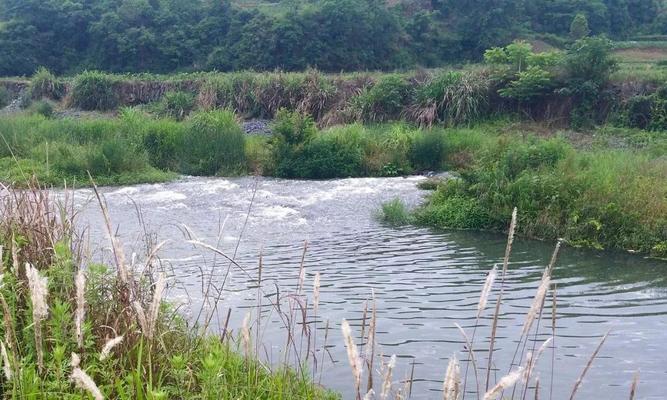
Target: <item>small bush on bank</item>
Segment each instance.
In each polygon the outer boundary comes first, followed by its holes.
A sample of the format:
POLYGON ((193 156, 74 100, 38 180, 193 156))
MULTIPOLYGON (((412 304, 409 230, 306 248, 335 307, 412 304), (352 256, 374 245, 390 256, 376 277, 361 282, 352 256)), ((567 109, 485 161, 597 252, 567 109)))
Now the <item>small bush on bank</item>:
POLYGON ((51 118, 54 112, 53 105, 49 102, 45 100, 40 100, 32 103, 28 110, 30 113, 40 115, 46 118, 51 118))
POLYGON ((411 96, 412 85, 399 75, 389 75, 382 78, 376 83, 370 87, 365 88, 363 92, 352 99, 351 107, 359 120, 367 122, 378 122, 399 119, 411 96))
POLYGON ((443 135, 439 132, 424 132, 423 134, 415 136, 410 153, 410 160, 415 169, 423 171, 426 170, 441 170, 443 159, 445 151, 443 135))
POLYGON ((218 110, 194 113, 186 123, 185 135, 180 142, 179 146, 183 173, 196 175, 237 174, 245 169, 245 138, 244 133, 237 121, 233 112, 226 110, 218 110))
POLYGON ((159 101, 155 108, 158 115, 175 119, 180 121, 186 118, 195 108, 195 95, 190 93, 184 92, 173 91, 165 93, 164 97, 159 101))
POLYGON ((37 100, 44 98, 55 100, 60 100, 65 94, 65 84, 47 69, 41 66, 32 77, 30 83, 30 98, 37 100))
POLYGON ((88 71, 76 76, 73 83, 71 97, 71 101, 74 106, 85 110, 92 111, 94 110, 105 111, 113 109, 118 106, 118 99, 116 91, 114 89, 114 78, 101 72, 92 71, 88 71))

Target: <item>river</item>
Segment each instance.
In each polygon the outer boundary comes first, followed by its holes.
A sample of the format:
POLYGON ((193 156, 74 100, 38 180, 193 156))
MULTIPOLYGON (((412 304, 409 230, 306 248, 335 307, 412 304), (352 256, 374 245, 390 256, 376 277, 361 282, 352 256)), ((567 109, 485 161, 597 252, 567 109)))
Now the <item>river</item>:
MULTIPOLYGON (((186 178, 172 183, 101 189, 121 241, 141 255, 147 231, 153 243, 170 240, 158 254, 170 278, 169 296, 193 319, 202 305, 202 285, 210 271, 219 285, 229 264, 212 253, 185 241, 185 231, 235 257, 246 272, 233 268, 220 304, 220 325, 228 309, 232 310, 231 326, 238 328, 245 314, 257 305, 256 275, 260 252, 263 258, 262 286, 267 294, 274 293, 276 284, 285 292, 295 291, 304 244, 307 240, 305 291, 311 290, 314 273, 321 273, 322 283, 317 340, 320 346, 326 319, 331 322, 330 349, 335 365, 327 358, 322 383, 352 399, 352 380, 340 333, 340 320, 348 318, 358 335, 364 307, 373 290, 377 304, 378 348, 385 355, 397 354, 396 381, 406 377, 414 363, 413 399, 439 398, 448 358, 455 353, 465 361, 464 342, 454 323, 472 333, 480 291, 488 271, 503 258, 506 237, 497 234, 453 231, 440 232, 416 227, 391 228, 378 223, 374 215, 382 202, 398 197, 415 207, 426 193, 415 188, 421 177, 348 179, 327 181, 294 181, 243 177, 239 178, 186 178)), ((667 264, 635 256, 588 251, 564 247, 554 272, 558 298, 555 350, 554 398, 568 398, 576 379, 605 331, 612 332, 587 376, 578 398, 627 398, 634 372, 640 370, 639 399, 663 399, 667 377, 667 264)), ((554 244, 518 239, 514 246, 500 322, 495 357, 498 376, 505 374, 527 312, 554 244)), ((108 240, 101 228, 101 214, 89 189, 76 190, 75 199, 81 210, 79 221, 92 248, 105 248, 92 256, 109 260, 108 240)), ((262 329, 269 359, 277 358, 283 343, 272 343, 282 329, 274 312, 265 311, 267 321, 262 329)), ((475 344, 480 366, 485 366, 490 319, 495 300, 491 300, 477 331, 475 344)), ((552 351, 548 348, 540 362, 542 398, 548 398, 552 351)), ((551 318, 544 318, 538 344, 550 337, 551 318)))

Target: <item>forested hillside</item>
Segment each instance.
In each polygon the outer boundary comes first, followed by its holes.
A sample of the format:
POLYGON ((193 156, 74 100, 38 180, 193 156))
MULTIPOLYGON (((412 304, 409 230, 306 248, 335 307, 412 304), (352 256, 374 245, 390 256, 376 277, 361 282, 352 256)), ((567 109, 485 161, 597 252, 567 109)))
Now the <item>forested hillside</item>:
POLYGON ((605 34, 614 39, 657 38, 667 34, 667 8, 663 0, 393 0, 289 0, 274 2, 264 1, 189 0, 0 0, 0 76, 31 75, 40 65, 60 74, 70 74, 90 69, 118 72, 166 72, 204 70, 301 70, 312 67, 325 71, 358 70, 388 70, 418 66, 429 67, 480 59, 485 49, 507 43, 517 38, 536 39, 560 47, 582 33, 605 34))

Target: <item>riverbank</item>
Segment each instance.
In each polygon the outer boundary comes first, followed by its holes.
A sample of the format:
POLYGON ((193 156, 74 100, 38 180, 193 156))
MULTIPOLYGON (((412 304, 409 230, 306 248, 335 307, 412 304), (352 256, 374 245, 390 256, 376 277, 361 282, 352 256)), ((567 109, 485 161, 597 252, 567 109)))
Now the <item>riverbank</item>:
POLYGON ((34 175, 41 184, 72 187, 89 184, 88 172, 99 184, 112 185, 169 181, 180 175, 225 176, 252 174, 290 178, 325 179, 341 177, 398 176, 427 171, 450 171, 459 173, 459 179, 440 184, 424 206, 415 213, 416 223, 441 228, 503 230, 513 207, 520 207, 523 217, 517 232, 527 237, 543 239, 566 238, 571 245, 607 249, 615 249, 665 257, 667 250, 667 140, 662 132, 604 127, 583 133, 548 128, 543 125, 500 120, 468 127, 423 129, 404 123, 365 125, 355 124, 318 129, 313 120, 298 113, 281 111, 272 127, 273 135, 246 135, 233 113, 226 111, 199 112, 182 121, 152 117, 137 110, 126 110, 116 118, 52 119, 37 115, 18 115, 0 118, 0 128, 5 144, 0 151, 1 182, 19 184, 34 175))

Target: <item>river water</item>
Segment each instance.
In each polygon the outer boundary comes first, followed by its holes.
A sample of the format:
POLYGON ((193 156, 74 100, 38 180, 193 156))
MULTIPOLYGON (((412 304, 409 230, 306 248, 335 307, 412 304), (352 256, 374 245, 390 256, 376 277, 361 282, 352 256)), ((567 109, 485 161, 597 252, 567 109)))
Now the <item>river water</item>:
MULTIPOLYGON (((197 318, 209 274, 219 287, 230 264, 207 250, 185 241, 188 235, 233 255, 243 270, 232 267, 213 326, 219 326, 231 308, 231 326, 237 329, 247 312, 257 307, 257 269, 260 252, 263 258, 262 285, 266 305, 278 286, 284 294, 296 290, 301 256, 307 240, 305 291, 311 291, 313 275, 320 271, 322 282, 318 320, 316 349, 323 343, 325 320, 330 320, 329 351, 334 361, 318 352, 325 361, 322 385, 341 391, 345 399, 353 397, 352 380, 340 333, 340 320, 347 318, 358 336, 365 303, 374 293, 377 305, 378 349, 384 355, 397 354, 396 382, 406 377, 414 364, 413 399, 439 398, 448 358, 453 354, 466 361, 464 342, 454 323, 472 334, 480 291, 488 271, 503 258, 506 237, 495 234, 453 231, 438 232, 416 227, 392 228, 378 223, 374 215, 382 202, 398 197, 414 207, 426 194, 415 187, 421 177, 349 179, 326 181, 291 181, 248 177, 225 179, 186 178, 172 183, 102 189, 120 240, 139 254, 145 253, 147 232, 153 243, 170 240, 159 253, 162 265, 170 277, 169 297, 183 304, 182 310, 193 320, 197 318)), ((664 399, 667 376, 667 264, 634 256, 563 248, 554 275, 558 296, 553 399, 568 398, 574 383, 603 334, 611 329, 610 336, 586 377, 578 399, 627 398, 634 372, 640 370, 639 399, 664 399)), ((498 330, 494 375, 506 374, 527 312, 553 248, 551 243, 516 240, 498 330)), ((89 189, 75 192, 75 200, 81 207, 80 224, 85 227, 91 249, 105 248, 92 257, 110 259, 107 237, 101 229, 101 215, 89 189)), ((261 339, 266 345, 260 353, 272 360, 279 359, 283 344, 277 314, 265 308, 261 339)), ((480 367, 485 367, 493 299, 478 327, 474 346, 480 367)), ((543 398, 549 398, 552 350, 547 348, 538 366, 543 398)), ((537 346, 551 335, 551 315, 543 320, 537 346)))

